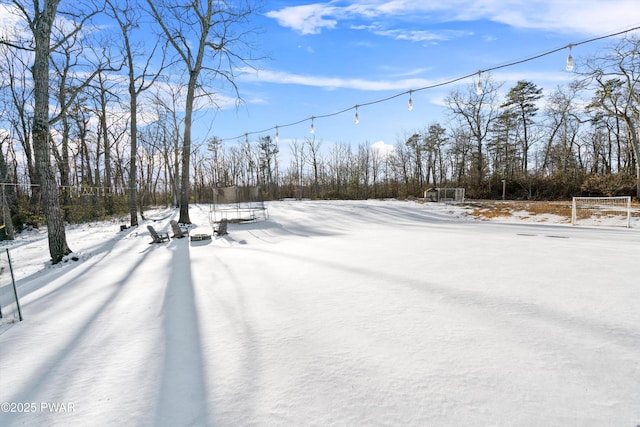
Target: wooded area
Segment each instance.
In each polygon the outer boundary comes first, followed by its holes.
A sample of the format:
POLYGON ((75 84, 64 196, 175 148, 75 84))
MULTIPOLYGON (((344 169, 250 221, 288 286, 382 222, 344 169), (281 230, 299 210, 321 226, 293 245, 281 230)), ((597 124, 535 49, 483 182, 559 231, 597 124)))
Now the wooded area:
POLYGON ((272 134, 236 141, 192 139, 192 112, 203 105, 215 105, 217 86, 231 87, 240 101, 240 92, 235 80, 235 70, 256 61, 250 17, 255 11, 249 2, 235 2, 232 8, 226 3, 210 0, 117 1, 72 3, 59 0, 14 0, 5 2, 15 14, 15 26, 0 36, 0 175, 5 239, 26 226, 48 225, 52 260, 57 263, 70 250, 64 234, 64 223, 128 214, 133 226, 146 205, 169 204, 181 208, 180 221, 188 223, 188 203, 210 201, 215 186, 261 186, 265 198, 392 198, 421 197, 429 187, 464 187, 468 198, 503 198, 516 199, 560 199, 583 195, 640 195, 639 135, 640 115, 640 39, 626 35, 600 55, 584 59, 567 87, 543 88, 525 79, 508 88, 485 72, 468 85, 452 87, 446 99, 448 122, 426 121, 422 130, 397 129, 408 134, 385 152, 370 144, 326 143, 312 136, 286 143, 290 156, 283 160, 281 143, 272 134), (142 21, 155 23, 158 43, 135 42, 142 21), (97 20, 109 20, 117 31, 98 31, 97 20))

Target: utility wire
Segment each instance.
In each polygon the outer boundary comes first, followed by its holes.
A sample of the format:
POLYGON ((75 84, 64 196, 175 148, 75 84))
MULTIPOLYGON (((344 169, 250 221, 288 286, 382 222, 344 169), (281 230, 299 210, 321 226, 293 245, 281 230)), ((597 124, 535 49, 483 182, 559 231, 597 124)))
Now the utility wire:
POLYGON ((237 140, 243 137, 247 139, 249 135, 262 134, 275 130, 276 132, 282 128, 291 127, 309 121, 313 123, 315 119, 327 118, 339 115, 363 106, 367 106, 386 102, 399 97, 417 92, 449 85, 472 77, 480 74, 514 66, 539 59, 566 49, 621 35, 638 30, 640 30, 640 26, 636 26, 631 28, 608 34, 592 38, 549 50, 539 54, 484 69, 468 74, 438 83, 409 90, 376 100, 362 103, 333 112, 309 117, 293 122, 281 125, 277 125, 266 129, 244 133, 235 137, 219 139, 221 141, 237 140))

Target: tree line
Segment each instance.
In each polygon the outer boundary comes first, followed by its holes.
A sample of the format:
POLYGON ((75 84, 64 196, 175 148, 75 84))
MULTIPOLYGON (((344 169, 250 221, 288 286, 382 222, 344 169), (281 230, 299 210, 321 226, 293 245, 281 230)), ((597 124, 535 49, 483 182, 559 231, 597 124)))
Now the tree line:
POLYGON ((199 107, 225 102, 225 92, 234 103, 242 101, 235 77, 238 69, 257 61, 251 17, 257 12, 251 2, 225 2, 214 0, 120 0, 67 2, 63 0, 12 0, 3 2, 15 16, 15 27, 5 29, 0 38, 0 179, 4 237, 11 238, 15 231, 30 225, 47 224, 52 262, 58 262, 72 250, 66 242, 65 223, 126 214, 134 227, 148 205, 170 204, 180 208, 180 222, 189 223, 188 203, 211 202, 214 186, 260 186, 266 199, 294 197, 317 198, 391 198, 420 197, 428 187, 464 187, 471 198, 489 198, 507 198, 556 199, 580 195, 640 195, 639 129, 639 39, 626 35, 600 55, 586 59, 570 84, 545 91, 534 82, 523 80, 508 89, 486 72, 470 85, 453 88, 446 98, 449 121, 425 123, 424 129, 410 131, 389 150, 364 142, 356 146, 340 143, 327 144, 313 137, 287 142, 290 155, 283 159, 280 142, 268 135, 242 141, 194 140, 191 129, 199 107), (144 23, 154 28, 153 44, 140 37, 144 23))
POLYGON ((207 183, 227 182, 262 185, 268 197, 355 198, 420 197, 427 188, 464 187, 470 198, 565 199, 575 196, 605 196, 628 195, 640 198, 639 128, 640 124, 639 55, 640 39, 626 36, 602 54, 584 60, 581 71, 574 73, 570 83, 545 92, 532 81, 522 80, 507 88, 488 73, 481 74, 475 82, 451 90, 445 100, 449 121, 445 123, 434 121, 398 140, 390 149, 364 142, 356 146, 339 143, 326 144, 314 137, 288 142, 290 157, 286 163, 277 160, 278 146, 270 136, 259 137, 256 141, 233 142, 226 148, 214 138, 209 145, 209 161, 216 166, 207 183), (238 168, 238 160, 248 168, 238 168))
POLYGON ((49 250, 54 264, 73 251, 67 243, 64 225, 75 205, 71 188, 87 188, 103 191, 105 200, 99 208, 107 215, 115 214, 118 191, 127 191, 131 226, 138 225, 139 189, 153 188, 154 172, 137 146, 144 124, 137 121, 144 115, 144 101, 157 98, 160 104, 180 105, 180 146, 175 148, 179 160, 171 168, 172 183, 180 208, 180 222, 190 223, 188 208, 190 193, 193 113, 199 102, 215 102, 215 86, 220 85, 239 95, 235 79, 236 70, 254 62, 250 16, 256 13, 252 1, 192 0, 82 0, 74 2, 63 0, 8 0, 0 3, 8 14, 0 38, 1 95, 3 132, 0 136, 6 172, 2 179, 3 203, 12 214, 4 216, 3 233, 11 239, 15 225, 36 221, 41 211, 48 230, 49 250), (126 178, 117 173, 119 165, 126 169, 126 178), (121 151, 126 144, 128 159, 121 151), (22 169, 27 172, 21 184, 22 169))

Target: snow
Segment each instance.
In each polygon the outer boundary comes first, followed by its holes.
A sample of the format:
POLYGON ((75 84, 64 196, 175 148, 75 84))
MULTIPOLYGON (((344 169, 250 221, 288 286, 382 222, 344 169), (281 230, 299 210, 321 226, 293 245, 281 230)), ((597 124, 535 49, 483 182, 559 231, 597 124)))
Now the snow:
MULTIPOLYGON (((229 224, 229 235, 199 242, 182 239, 152 245, 146 224, 166 232, 177 211, 157 212, 137 228, 121 231, 116 221, 68 227, 67 238, 76 259, 50 266, 45 231, 31 231, 0 247, 9 247, 25 321, 0 326, 0 397, 2 426, 458 426, 462 425, 495 426, 631 426, 640 425, 640 262, 640 222, 636 216, 631 229, 616 227, 574 227, 554 221, 554 215, 528 222, 477 221, 469 217, 464 207, 412 201, 270 201, 267 220, 229 224)), ((208 205, 191 205, 192 233, 211 233, 208 205)))

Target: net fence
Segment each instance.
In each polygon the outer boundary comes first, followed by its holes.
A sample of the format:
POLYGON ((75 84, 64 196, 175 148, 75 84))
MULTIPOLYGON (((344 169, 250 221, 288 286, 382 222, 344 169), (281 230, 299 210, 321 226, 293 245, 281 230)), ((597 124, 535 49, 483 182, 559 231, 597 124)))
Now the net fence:
POLYGON ((264 202, 261 187, 255 186, 231 186, 227 187, 217 187, 213 188, 213 202, 211 206, 210 222, 217 223, 224 219, 231 221, 249 221, 258 219, 262 217, 266 219, 268 214, 266 206, 264 202))
POLYGON ((600 225, 621 226, 630 227, 631 211, 631 196, 618 196, 616 197, 574 197, 572 203, 572 225, 600 225))
POLYGON ((464 202, 465 198, 465 188, 451 188, 431 188, 425 191, 424 198, 429 201, 440 202, 464 202))

